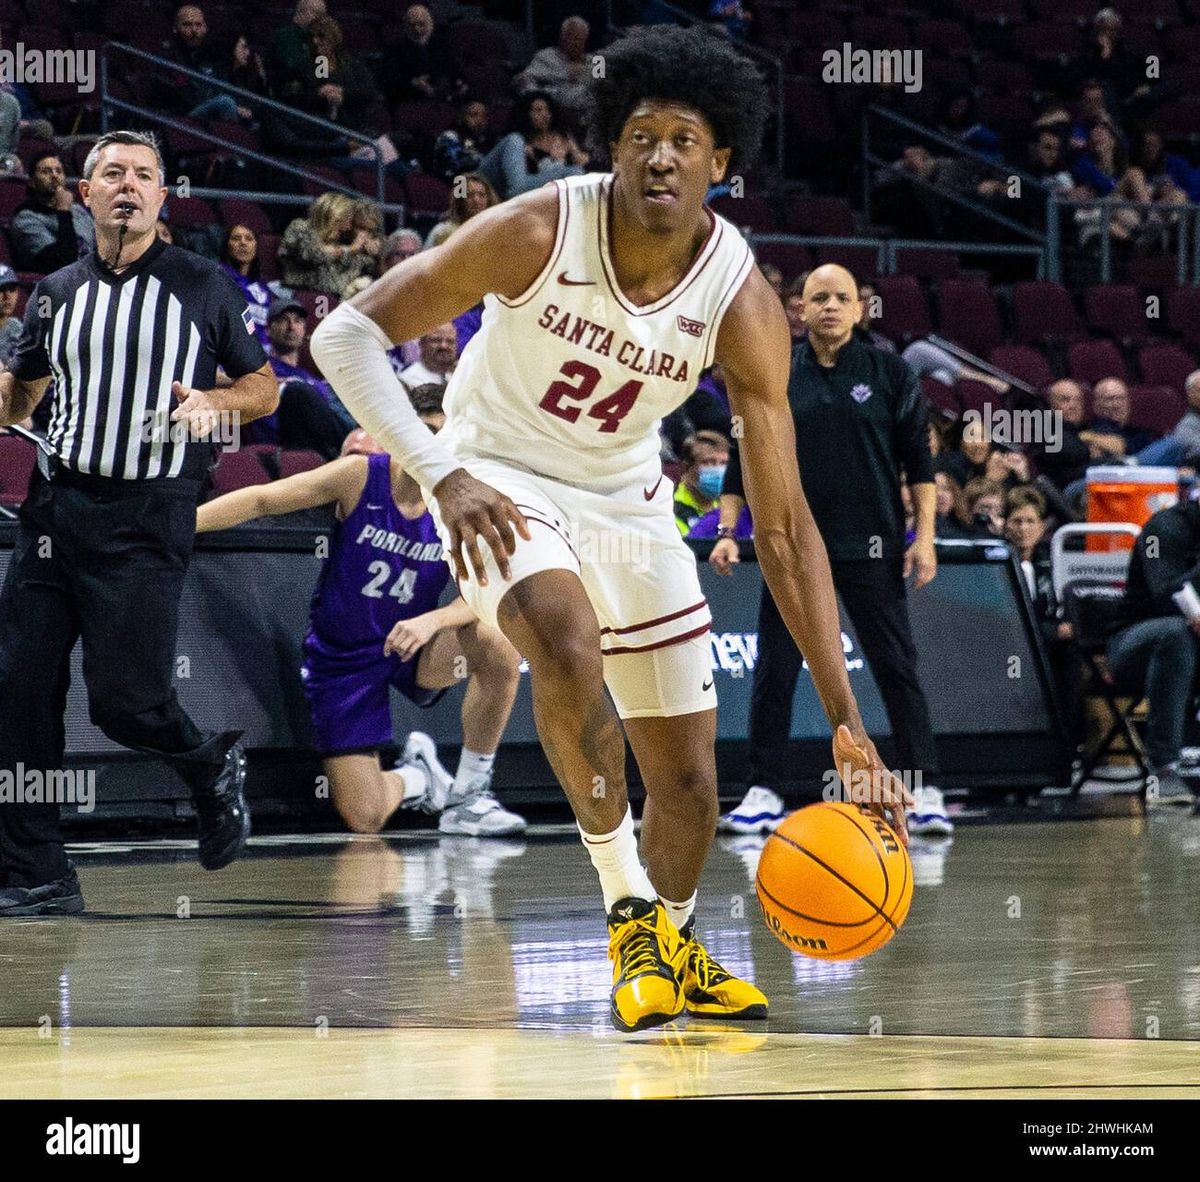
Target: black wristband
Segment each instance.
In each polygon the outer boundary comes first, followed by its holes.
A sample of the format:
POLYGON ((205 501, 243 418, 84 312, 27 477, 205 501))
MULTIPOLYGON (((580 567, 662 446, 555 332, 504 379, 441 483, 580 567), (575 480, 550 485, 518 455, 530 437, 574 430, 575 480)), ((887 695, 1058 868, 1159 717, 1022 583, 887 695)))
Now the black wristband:
POLYGON ((719 526, 716 533, 717 540, 721 540, 725 539, 736 540, 735 531, 735 527, 723 526, 719 526))

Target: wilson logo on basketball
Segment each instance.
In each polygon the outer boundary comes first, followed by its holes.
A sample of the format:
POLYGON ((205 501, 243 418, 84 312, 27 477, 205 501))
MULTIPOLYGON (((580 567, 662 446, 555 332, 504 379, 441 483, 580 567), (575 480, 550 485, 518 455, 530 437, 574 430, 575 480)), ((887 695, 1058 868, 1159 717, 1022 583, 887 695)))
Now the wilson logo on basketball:
POLYGON ((686 334, 696 337, 701 337, 706 326, 704 322, 690 319, 681 315, 677 315, 677 324, 679 329, 686 334))

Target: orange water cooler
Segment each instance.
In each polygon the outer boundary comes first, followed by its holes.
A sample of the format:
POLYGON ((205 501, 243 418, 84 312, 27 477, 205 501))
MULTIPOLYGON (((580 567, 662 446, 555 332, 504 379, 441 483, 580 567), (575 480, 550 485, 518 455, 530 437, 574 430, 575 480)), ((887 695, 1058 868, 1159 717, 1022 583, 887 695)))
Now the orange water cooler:
MULTIPOLYGON (((1089 523, 1131 523, 1141 527, 1155 513, 1176 503, 1178 496, 1178 469, 1171 467, 1130 467, 1113 465, 1089 467, 1087 471, 1087 519, 1089 523)), ((1088 551, 1106 551, 1132 548, 1133 539, 1126 534, 1090 535, 1087 540, 1088 551)))

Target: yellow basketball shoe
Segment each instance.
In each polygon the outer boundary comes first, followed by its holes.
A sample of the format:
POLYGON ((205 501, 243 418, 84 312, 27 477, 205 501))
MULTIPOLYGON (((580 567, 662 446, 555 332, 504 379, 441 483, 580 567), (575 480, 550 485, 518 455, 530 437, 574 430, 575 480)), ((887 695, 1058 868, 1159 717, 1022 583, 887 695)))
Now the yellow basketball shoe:
POLYGON ((732 975, 715 960, 695 935, 695 922, 692 916, 679 934, 684 943, 684 992, 687 1012, 698 1017, 750 1020, 766 1019, 768 1015, 768 999, 755 985, 732 975))
POLYGON ((608 915, 609 941, 609 958, 613 963, 613 988, 611 998, 611 1020, 618 1031, 633 1032, 669 1022, 683 1011, 685 1002, 682 985, 684 944, 660 902, 631 897, 616 902, 608 915))

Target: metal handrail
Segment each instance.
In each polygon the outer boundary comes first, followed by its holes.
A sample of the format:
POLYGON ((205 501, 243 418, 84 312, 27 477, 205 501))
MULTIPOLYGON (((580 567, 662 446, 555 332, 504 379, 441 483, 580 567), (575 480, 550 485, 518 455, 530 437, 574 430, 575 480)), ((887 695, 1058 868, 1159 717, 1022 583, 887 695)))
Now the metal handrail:
MULTIPOLYGON (((226 143, 205 129, 182 123, 177 119, 125 101, 108 93, 109 51, 134 57, 202 82, 223 93, 244 98, 255 105, 280 112, 289 119, 326 131, 331 131, 371 149, 373 159, 363 158, 364 166, 375 165, 377 200, 384 204, 385 184, 382 158, 374 138, 320 117, 299 111, 283 103, 194 70, 159 55, 152 54, 121 42, 109 41, 101 47, 101 132, 108 131, 108 111, 111 106, 181 131, 218 146, 226 143)), ((353 195, 362 195, 348 185, 332 181, 284 160, 239 146, 239 152, 256 161, 278 168, 294 176, 353 195)))
MULTIPOLYGON (((1191 283, 1200 283, 1200 205, 1191 202, 1182 206, 1168 202, 1142 202, 1105 196, 1083 199, 1054 198, 1056 207, 1063 209, 1096 208, 1111 210, 1131 208, 1140 212, 1160 209, 1179 216, 1179 241, 1176 253, 1176 279, 1181 286, 1188 284, 1188 233, 1190 228, 1193 238, 1192 250, 1194 254, 1191 283)), ((1101 282, 1110 282, 1112 271, 1112 250, 1111 219, 1102 215, 1101 234, 1101 282)))

